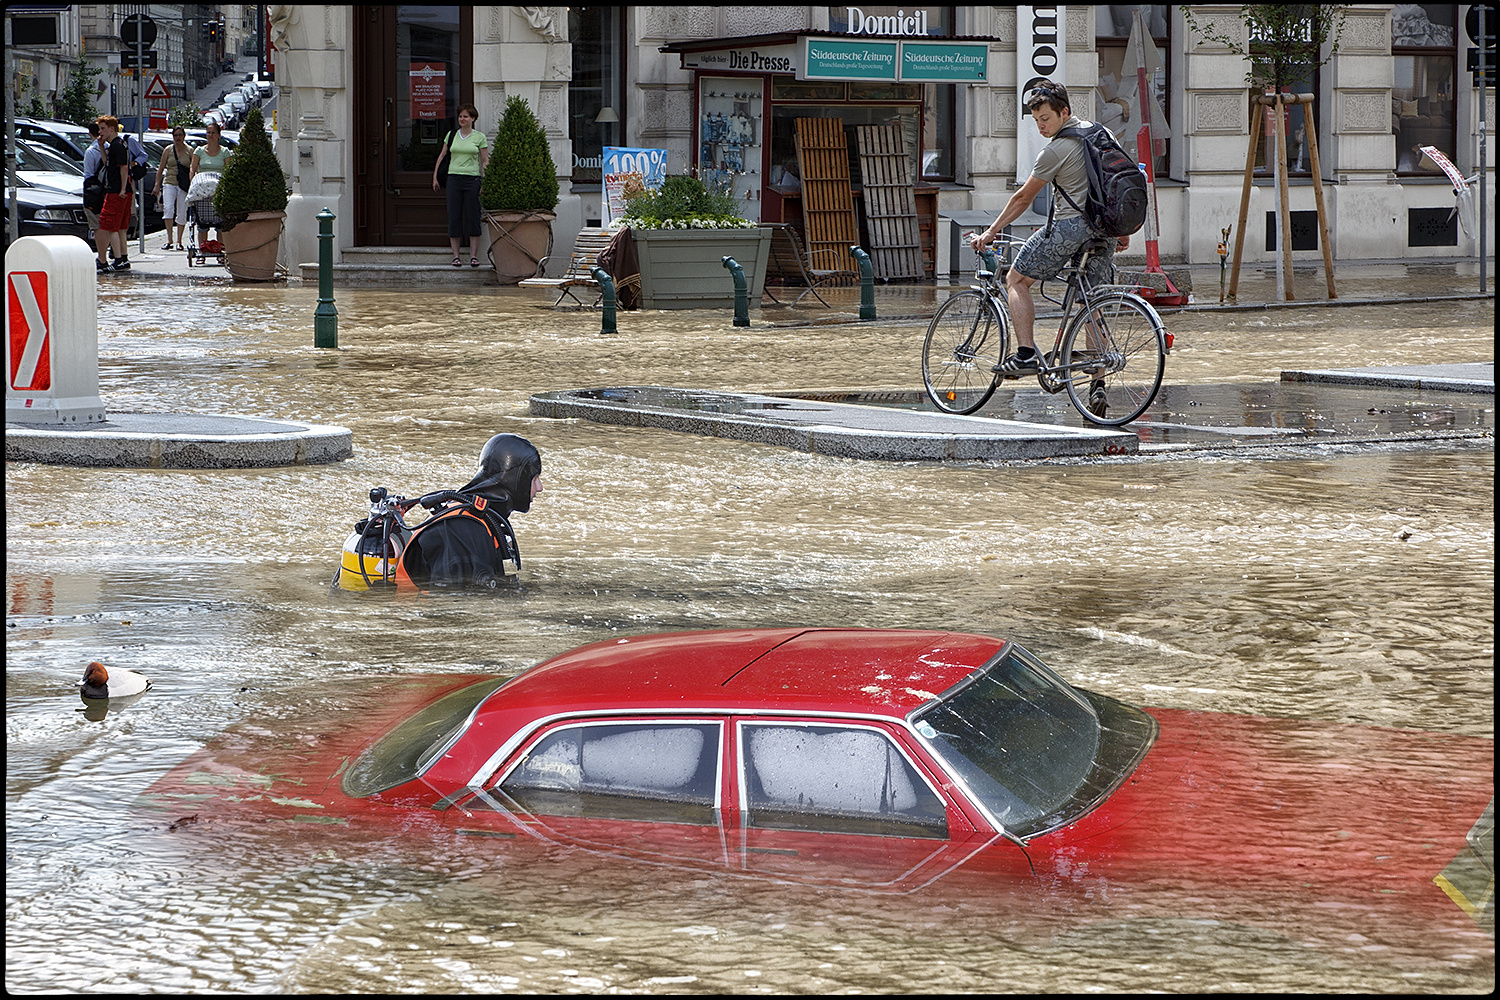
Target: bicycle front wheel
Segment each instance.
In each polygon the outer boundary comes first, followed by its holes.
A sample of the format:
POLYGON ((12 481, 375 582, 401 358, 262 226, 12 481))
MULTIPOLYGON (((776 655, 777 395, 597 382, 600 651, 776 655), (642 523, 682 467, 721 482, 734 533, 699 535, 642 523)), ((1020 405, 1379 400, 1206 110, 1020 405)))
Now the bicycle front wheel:
POLYGON ((1063 379, 1071 402, 1089 422, 1120 426, 1139 417, 1153 402, 1163 379, 1166 353, 1166 335, 1160 318, 1150 305, 1133 295, 1121 294, 1094 300, 1072 323, 1062 343, 1055 375, 1063 379))
POLYGON ((936 313, 929 326, 922 352, 922 369, 927 395, 938 409, 952 414, 969 414, 983 406, 994 393, 999 377, 992 369, 1005 354, 1007 331, 1000 312, 984 294, 973 290, 956 293, 936 313))

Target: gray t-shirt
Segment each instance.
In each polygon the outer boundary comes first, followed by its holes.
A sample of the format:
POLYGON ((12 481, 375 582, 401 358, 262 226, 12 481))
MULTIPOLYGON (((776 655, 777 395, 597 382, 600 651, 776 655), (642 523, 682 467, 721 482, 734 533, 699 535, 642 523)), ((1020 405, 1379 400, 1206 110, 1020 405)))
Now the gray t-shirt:
MULTIPOLYGON (((1087 128, 1090 123, 1074 116, 1059 134, 1054 136, 1038 154, 1032 174, 1049 183, 1057 183, 1078 206, 1084 206, 1088 193, 1088 180, 1085 156, 1081 140, 1070 136, 1074 128, 1087 128)), ((1055 196, 1055 219, 1076 217, 1082 214, 1064 199, 1055 196)))

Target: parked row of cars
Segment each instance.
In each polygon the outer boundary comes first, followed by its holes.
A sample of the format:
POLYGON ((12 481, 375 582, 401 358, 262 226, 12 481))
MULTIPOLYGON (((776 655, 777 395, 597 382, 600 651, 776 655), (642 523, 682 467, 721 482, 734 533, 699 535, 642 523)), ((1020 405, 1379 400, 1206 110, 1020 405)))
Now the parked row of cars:
MULTIPOLYGON (((21 235, 74 235, 87 241, 90 237, 82 202, 84 154, 91 139, 87 128, 68 122, 20 118, 16 121, 17 197, 21 235)), ((146 233, 158 232, 163 226, 162 207, 154 194, 154 176, 165 148, 172 143, 171 132, 152 132, 141 135, 141 145, 148 155, 148 176, 140 185, 146 190, 146 233)), ((206 140, 204 129, 187 129, 187 142, 194 149, 206 140)), ((222 144, 232 149, 238 144, 238 134, 231 131, 221 133, 222 144)), ((133 215, 130 236, 136 237, 138 226, 133 215)))
POLYGON ((205 113, 204 117, 219 124, 224 128, 235 128, 243 122, 244 117, 251 108, 259 107, 262 101, 271 96, 274 87, 270 81, 257 78, 253 75, 247 75, 244 81, 234 88, 220 95, 219 103, 205 113))

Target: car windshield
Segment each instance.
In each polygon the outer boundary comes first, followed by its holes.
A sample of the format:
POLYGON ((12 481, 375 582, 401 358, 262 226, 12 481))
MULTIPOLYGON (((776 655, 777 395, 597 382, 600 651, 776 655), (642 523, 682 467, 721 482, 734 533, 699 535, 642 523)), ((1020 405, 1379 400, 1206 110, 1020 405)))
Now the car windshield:
POLYGON ((15 149, 18 169, 59 172, 78 176, 82 176, 82 169, 75 164, 52 152, 44 147, 32 145, 18 139, 15 149))
POLYGON ((410 717, 358 757, 345 773, 342 780, 343 792, 354 798, 365 797, 396 786, 417 777, 462 730, 476 707, 489 695, 504 683, 504 678, 493 678, 470 685, 444 696, 410 717))
POLYGON ((914 714, 913 725, 1006 832, 1025 839, 1066 825, 1094 808, 1129 775, 1154 740, 1157 726, 1148 715, 1114 700, 1075 690, 1024 648, 1010 642, 990 665, 944 696, 941 701, 914 714))

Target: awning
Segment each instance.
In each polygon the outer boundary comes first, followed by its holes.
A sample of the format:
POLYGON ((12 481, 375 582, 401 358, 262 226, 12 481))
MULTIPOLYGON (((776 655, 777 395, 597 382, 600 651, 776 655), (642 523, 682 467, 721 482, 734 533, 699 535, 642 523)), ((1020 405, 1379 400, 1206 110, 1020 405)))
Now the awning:
POLYGON ((989 45, 999 39, 987 36, 931 36, 869 35, 813 31, 674 42, 660 47, 659 52, 680 54, 683 68, 704 72, 790 75, 800 80, 832 80, 935 83, 987 83, 989 68, 989 45))

